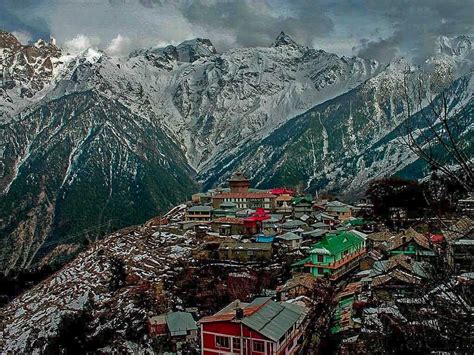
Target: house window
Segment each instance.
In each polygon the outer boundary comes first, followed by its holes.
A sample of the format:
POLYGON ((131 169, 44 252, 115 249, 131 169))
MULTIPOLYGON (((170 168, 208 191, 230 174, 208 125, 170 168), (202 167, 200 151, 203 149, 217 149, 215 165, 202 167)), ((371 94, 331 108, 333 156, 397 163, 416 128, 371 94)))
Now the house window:
POLYGON ((322 255, 318 255, 317 258, 318 263, 319 262, 323 262, 324 258, 324 256, 322 255))
POLYGON ((263 341, 255 341, 254 339, 253 344, 253 350, 257 352, 264 352, 265 350, 265 345, 263 341))
POLYGON ((322 268, 318 268, 318 274, 323 275, 324 273, 324 269, 322 268))
POLYGON ((228 348, 229 348, 229 337, 220 336, 216 336, 215 341, 217 347, 228 348))
POLYGON ((241 348, 240 343, 241 345, 240 340, 239 338, 233 338, 233 349, 235 350, 239 350, 241 348))

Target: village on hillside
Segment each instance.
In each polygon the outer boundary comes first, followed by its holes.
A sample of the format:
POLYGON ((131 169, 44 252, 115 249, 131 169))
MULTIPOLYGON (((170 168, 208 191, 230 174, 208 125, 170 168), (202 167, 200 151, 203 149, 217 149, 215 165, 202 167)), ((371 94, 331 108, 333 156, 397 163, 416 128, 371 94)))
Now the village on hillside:
MULTIPOLYGON (((398 220, 406 220, 409 227, 388 228, 381 223, 363 218, 371 215, 372 206, 367 200, 351 205, 335 200, 319 199, 284 188, 264 190, 252 188, 249 180, 238 171, 228 180, 228 187, 215 189, 193 195, 192 201, 174 208, 164 216, 151 219, 146 225, 156 231, 153 236, 186 235, 198 241, 192 250, 193 269, 198 275, 183 274, 180 281, 187 284, 188 302, 178 310, 171 307, 160 314, 151 315, 148 319, 149 336, 159 338, 164 349, 174 352, 212 354, 294 354, 336 346, 342 354, 365 353, 370 349, 381 348, 389 342, 402 342, 407 352, 430 348, 441 351, 458 348, 473 339, 469 329, 459 329, 458 323, 472 318, 472 293, 474 285, 474 242, 473 226, 474 199, 460 200, 458 217, 445 222, 437 234, 427 229, 423 221, 412 223, 400 207, 389 212, 398 220)), ((173 288, 184 287, 178 282, 173 288)))
MULTIPOLYGON (((91 245, 63 268, 21 295, 4 307, 0 319, 0 346, 8 353, 33 353, 39 349, 44 353, 86 353, 97 349, 105 353, 214 354, 339 354, 396 353, 410 354, 431 353, 468 353, 472 338, 474 274, 474 198, 457 200, 457 210, 448 218, 415 217, 409 206, 387 207, 385 220, 376 216, 377 205, 366 199, 350 205, 331 197, 323 198, 299 193, 287 188, 255 189, 242 173, 236 171, 225 186, 193 195, 192 199, 141 225, 124 228, 91 245)), ((416 204, 415 191, 408 190, 415 198, 408 204, 416 204)))

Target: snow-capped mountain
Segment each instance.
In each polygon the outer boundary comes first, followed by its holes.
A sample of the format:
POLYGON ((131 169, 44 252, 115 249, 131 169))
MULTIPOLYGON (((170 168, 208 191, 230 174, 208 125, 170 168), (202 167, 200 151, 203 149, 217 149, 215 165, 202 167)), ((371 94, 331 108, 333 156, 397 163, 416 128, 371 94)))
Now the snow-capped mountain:
POLYGON ((438 42, 438 49, 439 53, 448 56, 461 59, 464 59, 472 55, 472 42, 470 36, 463 35, 457 37, 451 38, 444 36, 439 37, 438 42))
MULTIPOLYGON (((230 155, 216 163, 213 169, 197 176, 208 183, 205 187, 222 182, 234 171, 241 170, 261 187, 271 187, 285 182, 291 186, 303 185, 306 190, 312 192, 324 190, 355 197, 363 194, 371 180, 398 175, 415 179, 422 178, 431 172, 428 168, 408 147, 403 140, 407 133, 406 129, 424 129, 428 123, 436 124, 438 117, 434 115, 429 107, 407 118, 405 112, 401 89, 408 64, 402 60, 389 65, 385 70, 349 92, 315 107, 291 120, 273 132, 260 142, 249 145, 234 155, 230 155)), ((449 103, 449 118, 463 123, 455 126, 461 129, 456 136, 459 140, 467 143, 472 142, 473 136, 474 101, 473 96, 474 80, 472 71, 455 81, 444 91, 449 103), (459 114, 464 115, 464 119, 460 120, 459 114)), ((471 144, 470 153, 474 155, 471 144)))
POLYGON ((58 65, 58 59, 60 55, 60 50, 55 44, 54 40, 47 42, 40 40, 30 46, 23 46, 12 34, 0 30, 0 112, 0 124, 6 121, 7 117, 17 114, 18 112, 39 99, 39 93, 46 87, 56 74, 55 69, 58 65))
MULTIPOLYGON (((1 264, 3 269, 26 267, 44 254, 45 246, 88 238, 98 238, 105 228, 137 223, 183 199, 198 188, 193 181, 194 176, 207 187, 220 182, 237 167, 244 167, 257 185, 288 185, 302 183, 311 190, 323 187, 346 189, 337 171, 347 171, 345 165, 396 128, 402 118, 398 113, 402 108, 395 99, 396 85, 410 64, 399 60, 382 69, 376 61, 353 57, 349 58, 302 46, 282 32, 269 47, 237 48, 218 54, 209 39, 188 40, 176 46, 137 50, 124 59, 115 58, 91 48, 75 56, 61 52, 54 44, 41 41, 32 46, 22 46, 12 35, 2 32, 0 44, 4 57, 2 69, 8 78, 0 88, 2 102, 0 136, 0 233, 3 250, 1 264), (309 134, 303 128, 313 124, 315 132, 309 134), (297 141, 305 142, 303 151, 297 141)), ((442 58, 457 58, 454 63, 465 63, 472 53, 465 43, 444 41, 442 58)), ((374 164, 369 170, 366 163, 353 166, 361 180, 399 169, 374 164)), ((443 59, 443 66, 451 63, 443 59)))
POLYGON ((444 36, 440 36, 436 44, 436 55, 426 60, 429 69, 442 74, 440 75, 449 80, 453 80, 454 77, 463 75, 472 70, 474 63, 474 58, 472 41, 470 36, 460 36, 451 38, 444 36))

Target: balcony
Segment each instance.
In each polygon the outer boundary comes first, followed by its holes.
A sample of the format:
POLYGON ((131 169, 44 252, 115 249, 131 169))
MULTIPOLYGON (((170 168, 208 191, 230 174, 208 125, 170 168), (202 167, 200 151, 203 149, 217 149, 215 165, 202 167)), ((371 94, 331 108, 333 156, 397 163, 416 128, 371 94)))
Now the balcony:
POLYGON ((360 260, 366 253, 366 249, 364 248, 357 252, 347 255, 343 258, 335 262, 327 264, 322 263, 314 264, 310 262, 305 264, 305 267, 318 268, 324 268, 333 270, 330 276, 330 280, 335 280, 344 275, 344 274, 358 266, 360 260))
POLYGON ((330 263, 326 264, 327 263, 322 263, 314 264, 310 262, 310 263, 305 264, 305 266, 310 267, 326 268, 333 269, 337 269, 356 258, 358 258, 366 253, 366 249, 364 248, 356 252, 347 255, 343 258, 335 262, 330 263))

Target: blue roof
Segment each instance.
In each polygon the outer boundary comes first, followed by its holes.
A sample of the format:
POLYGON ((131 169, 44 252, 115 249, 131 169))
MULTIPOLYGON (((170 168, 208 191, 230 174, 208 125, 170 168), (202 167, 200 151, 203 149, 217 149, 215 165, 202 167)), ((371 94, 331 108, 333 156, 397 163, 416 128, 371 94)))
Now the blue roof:
POLYGON ((272 236, 265 236, 261 235, 263 236, 258 236, 257 235, 256 242, 261 243, 272 243, 274 239, 274 237, 272 236))

